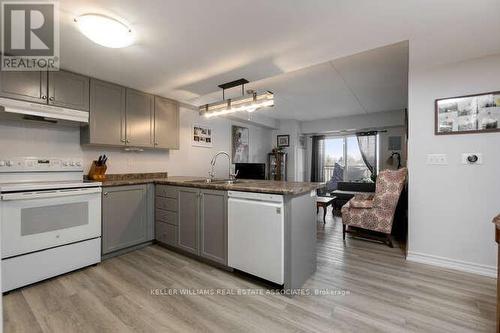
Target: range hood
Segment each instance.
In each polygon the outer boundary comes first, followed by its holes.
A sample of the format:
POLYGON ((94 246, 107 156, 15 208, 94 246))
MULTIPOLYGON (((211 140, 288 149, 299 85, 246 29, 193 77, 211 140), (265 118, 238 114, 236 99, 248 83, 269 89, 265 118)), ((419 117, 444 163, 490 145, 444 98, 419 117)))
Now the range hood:
POLYGON ((27 102, 4 98, 0 98, 0 115, 7 118, 14 119, 20 119, 34 121, 38 121, 50 123, 59 123, 67 125, 81 125, 88 124, 89 120, 89 112, 48 105, 27 102))

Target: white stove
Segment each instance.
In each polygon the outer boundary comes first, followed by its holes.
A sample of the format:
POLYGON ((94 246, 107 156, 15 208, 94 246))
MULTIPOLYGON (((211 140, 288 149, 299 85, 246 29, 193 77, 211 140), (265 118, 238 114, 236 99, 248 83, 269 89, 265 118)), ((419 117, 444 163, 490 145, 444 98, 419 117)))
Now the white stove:
POLYGON ((2 291, 4 292, 83 267, 100 262, 101 248, 101 183, 83 181, 83 162, 77 158, 46 158, 22 157, 20 158, 0 158, 0 213, 1 237, 2 279, 2 291))
POLYGON ((0 192, 6 192, 32 190, 42 190, 64 188, 72 188, 95 187, 100 186, 102 183, 84 181, 83 176, 83 163, 81 159, 75 158, 49 158, 22 157, 14 158, 0 159, 0 192))

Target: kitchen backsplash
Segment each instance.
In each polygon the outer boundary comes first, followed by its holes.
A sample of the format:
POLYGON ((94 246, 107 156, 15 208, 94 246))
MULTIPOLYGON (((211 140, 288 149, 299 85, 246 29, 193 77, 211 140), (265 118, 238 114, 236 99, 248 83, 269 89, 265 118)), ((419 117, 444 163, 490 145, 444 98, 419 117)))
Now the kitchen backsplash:
MULTIPOLYGON (((162 172, 166 171, 171 175, 181 175, 204 176, 208 174, 210 158, 219 150, 231 151, 231 121, 223 118, 213 119, 208 124, 206 119, 201 118, 196 111, 181 108, 180 150, 160 151, 127 152, 119 148, 105 148, 81 146, 79 128, 48 124, 14 121, 0 121, 0 156, 11 157, 25 156, 48 157, 68 157, 83 158, 86 173, 92 161, 100 155, 105 154, 109 157, 107 173, 162 172), (207 124, 214 130, 214 143, 212 148, 192 147, 190 139, 193 123, 207 124)), ((250 162, 266 162, 267 154, 272 148, 272 134, 271 130, 244 124, 233 123, 250 128, 250 162)), ((227 174, 227 162, 222 158, 218 163, 216 172, 219 177, 227 174)))

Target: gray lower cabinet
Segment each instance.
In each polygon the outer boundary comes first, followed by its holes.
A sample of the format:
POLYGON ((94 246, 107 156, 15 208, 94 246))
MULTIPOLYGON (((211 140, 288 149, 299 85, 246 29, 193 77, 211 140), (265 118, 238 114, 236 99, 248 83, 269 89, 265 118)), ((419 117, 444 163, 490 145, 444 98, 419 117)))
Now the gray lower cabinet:
POLYGON ((170 149, 179 149, 179 105, 177 102, 161 97, 155 96, 154 103, 154 144, 155 148, 170 149))
POLYGON ((201 190, 200 207, 200 256, 225 265, 227 264, 227 192, 225 191, 201 190))
POLYGON ((199 205, 200 191, 197 189, 185 187, 187 188, 179 188, 178 193, 178 247, 188 252, 195 254, 199 254, 198 237, 198 231, 199 205))
POLYGON ((0 96, 2 97, 9 98, 31 102, 47 104, 47 72, 30 71, 28 72, 18 72, 0 71, 0 96))
POLYGON ((90 81, 89 77, 65 71, 50 71, 48 74, 48 104, 73 109, 87 111, 89 110, 89 87, 90 81))
POLYGON ((154 236, 153 233, 153 188, 149 185, 146 184, 142 185, 118 186, 103 188, 102 213, 102 251, 103 255, 120 250, 152 240, 154 236))
POLYGON ((184 187, 176 187, 164 185, 156 185, 156 237, 158 241, 221 264, 227 265, 227 192, 184 187))
POLYGON ((155 236, 157 241, 176 247, 178 246, 178 196, 177 191, 174 187, 162 185, 156 185, 155 192, 156 192, 155 205, 155 217, 156 221, 155 226, 155 236))
POLYGON ((90 80, 90 114, 89 125, 81 129, 81 142, 85 144, 114 145, 119 146, 125 144, 126 132, 125 134, 126 108, 126 88, 115 84, 94 79, 90 80))
POLYGON ((154 105, 154 96, 142 92, 127 88, 126 93, 126 144, 136 147, 153 147, 153 127, 154 105))

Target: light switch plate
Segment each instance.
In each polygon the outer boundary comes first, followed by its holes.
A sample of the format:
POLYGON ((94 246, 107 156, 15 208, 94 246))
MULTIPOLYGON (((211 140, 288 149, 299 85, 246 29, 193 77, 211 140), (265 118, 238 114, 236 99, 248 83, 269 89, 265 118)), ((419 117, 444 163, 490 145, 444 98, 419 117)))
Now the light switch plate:
POLYGON ((461 158, 461 160, 462 164, 469 165, 479 165, 483 164, 483 157, 481 153, 462 153, 461 158), (468 160, 469 156, 475 156, 473 155, 477 156, 477 161, 475 162, 471 162, 468 160))
POLYGON ((427 164, 430 165, 448 165, 448 159, 446 154, 428 154, 427 157, 427 164))

